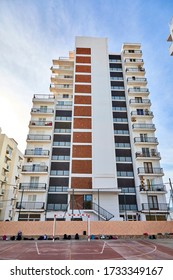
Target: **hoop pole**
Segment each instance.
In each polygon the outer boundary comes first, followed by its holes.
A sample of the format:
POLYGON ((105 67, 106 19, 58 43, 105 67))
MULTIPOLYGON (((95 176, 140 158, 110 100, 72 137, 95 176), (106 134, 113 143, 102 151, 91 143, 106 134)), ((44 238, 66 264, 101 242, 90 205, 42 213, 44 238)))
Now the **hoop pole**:
POLYGON ((90 241, 90 216, 88 214, 87 219, 87 229, 88 237, 88 241, 90 241))
POLYGON ((56 213, 54 216, 53 229, 53 243, 55 241, 55 237, 56 225, 56 213))

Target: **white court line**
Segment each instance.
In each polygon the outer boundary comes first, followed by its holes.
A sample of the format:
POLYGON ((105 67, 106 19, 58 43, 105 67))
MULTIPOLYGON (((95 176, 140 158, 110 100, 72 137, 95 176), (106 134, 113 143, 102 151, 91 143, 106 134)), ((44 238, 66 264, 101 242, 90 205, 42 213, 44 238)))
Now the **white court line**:
MULTIPOLYGON (((143 253, 136 255, 131 255, 125 256, 127 255, 123 256, 122 254, 122 257, 127 258, 125 259, 131 258, 143 256, 152 254, 153 253, 157 250, 157 246, 153 245, 154 246, 153 250, 149 251, 150 252, 143 253)), ((127 244, 123 244, 124 247, 127 247, 133 250, 139 251, 140 252, 138 249, 134 248, 132 247, 134 246, 128 246, 127 244)), ((111 246, 109 246, 108 242, 107 244, 108 246, 114 250, 111 246)), ((145 247, 149 245, 144 246, 146 245, 141 245, 145 247)), ((116 246, 119 247, 121 246, 116 246)), ((120 252, 119 254, 121 254, 120 252)))
POLYGON ((37 242, 35 242, 36 250, 38 255, 40 255, 40 252, 39 251, 37 242))

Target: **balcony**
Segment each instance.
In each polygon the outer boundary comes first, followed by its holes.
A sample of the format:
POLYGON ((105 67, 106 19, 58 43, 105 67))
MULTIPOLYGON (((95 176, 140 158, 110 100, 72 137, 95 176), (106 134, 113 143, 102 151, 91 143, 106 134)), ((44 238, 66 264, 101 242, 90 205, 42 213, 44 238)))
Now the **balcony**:
POLYGON ((58 116, 55 118, 55 121, 62 121, 65 122, 63 121, 71 122, 72 121, 72 117, 58 116))
POLYGON ((46 142, 51 140, 51 136, 49 135, 45 135, 33 134, 29 134, 27 137, 27 141, 39 141, 44 142, 45 141, 46 142))
POLYGON ((154 144, 158 144, 158 141, 156 137, 135 137, 134 139, 134 143, 140 143, 138 144, 142 143, 141 144, 145 143, 154 144))
POLYGON ((71 65, 67 66, 69 65, 65 66, 53 65, 51 68, 52 73, 55 74, 62 74, 60 75, 66 74, 64 75, 68 74, 72 74, 74 70, 74 67, 69 66, 71 65))
POLYGON ((145 191, 150 192, 162 192, 166 193, 167 192, 166 187, 165 185, 160 184, 160 185, 158 184, 156 185, 151 186, 153 185, 150 186, 140 186, 140 192, 147 192, 145 191))
POLYGON ((48 166, 44 165, 42 165, 34 164, 36 165, 32 164, 34 165, 24 165, 22 168, 22 172, 30 172, 28 173, 36 172, 38 173, 42 172, 40 173, 44 172, 48 172, 48 166))
POLYGON ((16 207, 16 209, 23 210, 36 210, 34 211, 39 210, 44 211, 44 209, 45 203, 43 202, 28 202, 22 201, 24 202, 17 202, 16 207))
POLYGON ((110 72, 122 72, 122 68, 118 67, 120 68, 109 68, 110 72))
POLYGON ((49 114, 53 114, 54 112, 55 111, 51 108, 32 108, 31 111, 32 114, 44 114, 48 115, 49 114))
POLYGON ((149 210, 153 211, 151 210, 164 211, 164 212, 167 211, 165 212, 169 211, 169 205, 166 203, 142 203, 142 212, 143 210, 146 211, 151 211, 149 210))
POLYGON ((52 160, 65 161, 70 161, 70 156, 62 155, 52 155, 52 160))
POLYGON ((150 167, 152 168, 148 167, 149 168, 145 167, 147 168, 143 167, 141 167, 137 169, 138 176, 139 175, 147 175, 145 174, 150 175, 155 175, 162 176, 164 175, 163 170, 162 168, 154 168, 150 167))
POLYGON ((150 152, 148 153, 136 152, 136 157, 137 159, 146 158, 161 159, 160 153, 158 152, 150 152))
POLYGON ((126 74, 129 75, 133 75, 144 76, 145 74, 145 68, 141 67, 132 67, 130 68, 126 68, 126 74))
POLYGON ((51 203, 53 204, 48 203, 47 206, 47 211, 67 211, 68 204, 55 204, 51 203))
POLYGON ((69 176, 69 171, 67 170, 51 170, 50 173, 50 175, 57 176, 69 176))
POLYGON ((49 152, 50 154, 49 150, 43 150, 39 149, 41 150, 37 149, 26 149, 25 151, 25 155, 28 156, 32 156, 30 155, 34 156, 45 157, 49 156, 49 152))
POLYGON ((66 186, 49 186, 49 192, 57 192, 55 193, 59 192, 63 192, 63 193, 68 191, 68 187, 66 186))
POLYGON ((54 103, 55 97, 54 95, 40 94, 35 94, 33 98, 33 102, 45 102, 48 103, 46 102, 53 103, 54 103))
POLYGON ((142 66, 144 63, 143 59, 134 59, 136 58, 132 59, 127 58, 127 59, 124 60, 124 63, 127 65, 138 65, 142 66))
POLYGON ((140 110, 134 111, 131 112, 131 116, 142 117, 153 117, 153 112, 152 112, 147 109, 142 110, 144 109, 142 109, 138 109, 140 110))
POLYGON ((129 94, 137 94, 146 95, 144 96, 149 95, 149 89, 145 88, 137 87, 132 87, 134 88, 129 88, 128 91, 129 94))
POLYGON ((119 204, 119 210, 122 211, 137 211, 137 205, 135 204, 119 204))
POLYGON ((30 121, 30 124, 28 124, 32 127, 34 126, 41 127, 39 126, 44 127, 52 127, 52 121, 43 121, 34 120, 30 121))
POLYGON ((130 105, 139 105, 137 106, 141 105, 139 106, 145 105, 149 105, 150 107, 151 103, 150 99, 130 99, 129 102, 130 105))
POLYGON ((71 146, 71 142, 53 142, 53 146, 67 147, 70 147, 71 146))
POLYGON ((137 124, 133 124, 132 127, 134 130, 150 130, 155 131, 156 129, 154 124, 139 123, 135 123, 137 124))
POLYGON ((73 88, 73 85, 71 84, 50 84, 50 91, 53 92, 58 92, 56 91, 65 92, 72 92, 73 88))
POLYGON ((127 83, 130 85, 138 84, 142 85, 146 85, 147 83, 147 79, 145 78, 129 77, 131 78, 127 78, 127 83))
POLYGON ((28 182, 30 183, 20 183, 19 187, 19 191, 45 191, 46 189, 46 183, 32 183, 28 182))
POLYGON ((134 175, 132 171, 117 171, 117 177, 134 177, 134 175))
POLYGON ((122 86, 111 86, 111 90, 118 90, 116 91, 123 90, 124 91, 126 89, 122 86))
POLYGON ((55 84, 60 83, 62 84, 67 83, 72 83, 73 81, 73 75, 55 75, 57 74, 51 76, 51 83, 57 83, 55 84))
POLYGON ((71 129, 64 129, 66 128, 62 129, 56 129, 55 127, 54 133, 63 134, 71 134, 71 129))
POLYGON ((124 50, 123 53, 125 57, 141 57, 142 55, 142 51, 140 50, 133 50, 129 49, 131 50, 124 50))

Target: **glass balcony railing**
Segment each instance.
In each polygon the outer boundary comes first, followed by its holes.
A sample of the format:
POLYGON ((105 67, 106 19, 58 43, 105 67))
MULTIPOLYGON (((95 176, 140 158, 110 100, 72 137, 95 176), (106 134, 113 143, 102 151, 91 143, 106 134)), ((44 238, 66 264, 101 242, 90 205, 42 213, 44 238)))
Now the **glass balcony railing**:
POLYGON ((163 173, 163 169, 161 168, 151 168, 153 167, 149 168, 151 167, 146 168, 148 167, 144 168, 146 167, 141 167, 137 169, 138 174, 157 174, 162 175, 163 173))
POLYGON ((155 130, 155 125, 153 124, 139 123, 135 123, 137 124, 133 124, 132 127, 134 129, 142 129, 151 130, 155 130))
POLYGON ((149 116, 153 117, 153 112, 150 111, 146 109, 147 110, 140 109, 142 110, 137 111, 133 111, 131 112, 131 116, 149 116))
POLYGON ((67 192, 68 191, 68 187, 66 186, 50 186, 49 188, 49 192, 67 192))
POLYGON ((54 113, 54 110, 50 108, 32 108, 31 111, 33 113, 47 114, 51 114, 54 113))
POLYGON ((30 120, 30 125, 33 126, 48 126, 48 127, 52 126, 52 121, 44 121, 32 120, 31 122, 30 120))
POLYGON ((165 211, 169 211, 169 205, 166 203, 142 203, 142 210, 146 210, 147 211, 152 210, 165 211))
POLYGON ((50 150, 41 150, 37 149, 39 150, 35 149, 28 149, 26 150, 25 151, 25 155, 29 155, 30 157, 30 155, 37 156, 48 156, 50 152, 48 151, 50 150))
POLYGON ((135 137, 134 140, 135 143, 141 143, 139 142, 148 143, 158 143, 158 141, 156 137, 135 137))
POLYGON ((45 203, 43 202, 28 202, 22 201, 24 202, 17 202, 16 207, 18 209, 22 209, 20 210, 27 209, 40 210, 44 210, 44 207, 45 203))
POLYGON ((58 204, 48 203, 47 206, 47 210, 56 211, 66 211, 68 206, 68 204, 58 204))
POLYGON ((50 173, 50 175, 61 176, 69 176, 69 171, 67 170, 51 170, 50 173))
POLYGON ((33 183, 27 182, 29 183, 20 183, 19 188, 19 190, 30 191, 45 190, 46 190, 46 183, 33 183))
POLYGON ((42 165, 44 166, 40 165, 36 165, 32 164, 34 165, 26 165, 22 166, 22 172, 48 172, 48 166, 42 165))
POLYGON ((39 140, 43 141, 46 141, 51 140, 51 136, 49 135, 44 135, 34 134, 30 134, 27 136, 27 140, 36 141, 41 141, 39 140))

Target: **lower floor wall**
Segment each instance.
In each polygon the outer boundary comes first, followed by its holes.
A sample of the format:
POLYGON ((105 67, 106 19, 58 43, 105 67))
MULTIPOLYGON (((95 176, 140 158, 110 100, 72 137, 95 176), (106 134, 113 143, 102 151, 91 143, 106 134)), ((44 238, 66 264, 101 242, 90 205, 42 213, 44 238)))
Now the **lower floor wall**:
MULTIPOLYGON (((56 221, 55 225, 53 221, 21 221, 17 222, 5 221, 0 223, 0 236, 6 235, 7 236, 11 236, 15 235, 16 236, 19 231, 22 231, 23 236, 29 237, 33 237, 43 235, 45 234, 52 238, 54 231, 56 236, 63 236, 64 234, 73 235, 77 233, 80 235, 84 235, 84 234, 88 235, 88 222, 84 221, 56 221)), ((145 233, 153 235, 160 233, 164 234, 167 233, 173 233, 173 221, 108 221, 110 222, 102 221, 91 221, 89 225, 90 230, 90 234, 97 235, 130 235, 142 235, 145 233)))

